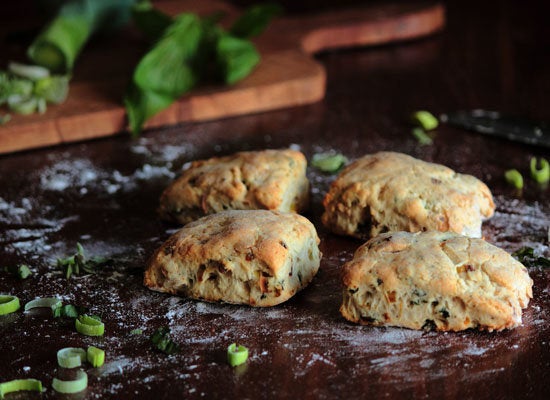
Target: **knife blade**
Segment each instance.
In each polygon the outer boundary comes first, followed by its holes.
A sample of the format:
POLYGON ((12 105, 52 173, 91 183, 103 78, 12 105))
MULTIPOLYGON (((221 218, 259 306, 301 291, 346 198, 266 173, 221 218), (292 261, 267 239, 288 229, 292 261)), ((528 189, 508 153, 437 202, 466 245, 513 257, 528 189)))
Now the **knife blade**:
POLYGON ((533 145, 538 145, 550 147, 550 126, 548 122, 533 121, 525 118, 502 115, 500 112, 477 109, 475 110, 457 111, 440 115, 440 122, 464 129, 474 131, 479 133, 533 145))

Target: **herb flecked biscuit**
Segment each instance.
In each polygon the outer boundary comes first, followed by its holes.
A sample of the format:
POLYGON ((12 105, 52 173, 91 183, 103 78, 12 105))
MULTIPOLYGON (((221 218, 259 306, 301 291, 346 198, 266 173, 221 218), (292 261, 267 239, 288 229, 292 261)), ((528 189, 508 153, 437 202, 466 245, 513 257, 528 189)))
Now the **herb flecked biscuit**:
POLYGON ((193 162, 190 167, 163 192, 160 201, 159 213, 163 219, 171 220, 185 224, 203 216, 230 209, 265 209, 286 212, 300 212, 306 209, 309 201, 309 182, 306 177, 307 162, 302 152, 288 150, 272 150, 241 152, 228 156, 193 162))
POLYGON ((357 250, 352 260, 344 265, 343 280, 344 284, 343 301, 340 311, 347 320, 363 324, 399 326, 414 329, 433 329, 443 331, 456 331, 472 328, 490 331, 516 327, 521 324, 521 314, 532 296, 532 281, 525 267, 504 251, 480 239, 470 238, 453 233, 433 232, 413 233, 405 232, 385 233, 368 241, 357 250))
POLYGON ((485 184, 473 176, 460 174, 444 166, 422 161, 401 153, 381 152, 365 156, 346 167, 332 184, 324 200, 325 211, 322 217, 323 224, 336 233, 365 239, 387 231, 407 231, 414 232, 426 230, 449 231, 472 237, 481 237, 481 221, 492 216, 495 208, 491 193, 485 184))
POLYGON ((312 223, 298 214, 264 210, 230 210, 204 217, 185 226, 166 241, 153 255, 145 273, 144 284, 154 290, 214 302, 223 302, 256 306, 272 306, 286 301, 311 281, 318 271, 321 254, 318 247, 319 239, 312 223))

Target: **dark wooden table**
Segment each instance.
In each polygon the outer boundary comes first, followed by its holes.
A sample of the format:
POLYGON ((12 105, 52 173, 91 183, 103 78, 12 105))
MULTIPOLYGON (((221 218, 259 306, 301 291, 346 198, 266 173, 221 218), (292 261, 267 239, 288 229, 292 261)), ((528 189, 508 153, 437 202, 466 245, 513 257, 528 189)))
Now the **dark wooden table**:
MULTIPOLYGON (((320 225, 321 201, 333 177, 309 169, 313 196, 309 217, 317 226, 324 255, 318 276, 308 288, 282 306, 264 309, 202 303, 151 292, 142 286, 142 270, 150 253, 177 228, 159 221, 155 212, 160 192, 189 160, 253 149, 296 147, 310 157, 317 152, 335 150, 352 158, 382 150, 399 151, 473 175, 486 182, 495 196, 497 212, 482 228, 486 239, 512 253, 524 245, 534 247, 539 254, 549 256, 550 199, 548 189, 540 189, 528 177, 528 161, 534 156, 550 157, 550 150, 489 138, 441 125, 431 146, 419 146, 404 117, 413 110, 428 109, 435 113, 479 107, 550 120, 550 27, 547 22, 550 7, 542 2, 503 1, 498 4, 476 1, 448 1, 448 27, 442 34, 420 41, 376 48, 332 52, 319 55, 329 74, 326 100, 310 106, 205 123, 181 125, 148 132, 134 141, 124 134, 112 138, 0 157, 0 265, 29 264, 34 274, 22 282, 0 271, 0 293, 16 294, 23 303, 39 296, 58 296, 66 302, 86 306, 106 322, 106 334, 98 339, 77 334, 70 320, 53 319, 47 312, 17 313, 0 318, 0 381, 33 377, 41 380, 47 388, 41 398, 55 398, 50 381, 57 375, 56 351, 62 347, 95 345, 107 351, 107 363, 99 369, 88 368, 89 388, 76 398, 129 399, 221 398, 240 399, 313 399, 364 398, 505 399, 550 398, 550 271, 534 267, 529 271, 534 280, 534 298, 523 314, 524 324, 513 331, 444 333, 353 326, 339 315, 340 294, 339 269, 361 242, 331 235, 320 225), (109 256, 115 261, 96 274, 66 280, 55 265, 57 258, 73 254, 79 241, 90 255, 109 256), (183 351, 169 357, 153 349, 148 336, 160 326, 169 326, 183 351), (234 340, 249 347, 251 356, 246 366, 234 370, 225 363, 225 349, 234 340), (505 184, 502 173, 511 167, 520 170, 527 180, 521 195, 505 184), (131 329, 143 329, 143 335, 131 335, 131 329)), ((299 12, 312 12, 319 3, 292 6, 299 12)), ((333 7, 333 1, 319 7, 333 7)))

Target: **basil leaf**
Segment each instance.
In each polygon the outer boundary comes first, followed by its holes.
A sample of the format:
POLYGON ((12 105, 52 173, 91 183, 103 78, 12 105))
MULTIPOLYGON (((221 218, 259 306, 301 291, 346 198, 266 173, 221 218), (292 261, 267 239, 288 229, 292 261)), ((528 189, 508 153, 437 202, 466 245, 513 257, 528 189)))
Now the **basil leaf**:
POLYGON ((246 77, 260 61, 260 56, 255 47, 250 41, 229 35, 224 33, 218 40, 216 50, 217 62, 220 69, 221 79, 228 84, 233 84, 246 77))
POLYGON ((197 77, 191 66, 192 59, 196 56, 202 32, 200 20, 195 14, 181 14, 176 17, 173 22, 166 30, 163 36, 159 41, 142 59, 135 70, 133 78, 134 82, 140 89, 164 94, 173 97, 178 97, 197 83, 197 77))
POLYGON ((151 117, 161 111, 169 107, 175 100, 175 98, 171 96, 150 91, 146 91, 141 89, 134 84, 131 84, 124 98, 124 102, 128 117, 131 132, 133 136, 139 135, 145 122, 151 117))
POLYGON ((244 38, 248 38, 259 35, 265 30, 271 19, 282 14, 282 7, 275 3, 266 3, 252 6, 246 10, 244 14, 238 18, 231 28, 230 33, 237 37, 244 38))

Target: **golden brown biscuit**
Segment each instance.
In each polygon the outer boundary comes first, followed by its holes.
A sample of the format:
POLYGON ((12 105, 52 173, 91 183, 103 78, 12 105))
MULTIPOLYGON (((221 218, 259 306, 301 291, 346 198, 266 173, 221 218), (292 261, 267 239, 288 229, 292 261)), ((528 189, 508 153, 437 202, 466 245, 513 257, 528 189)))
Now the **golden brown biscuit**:
POLYGON ((532 295, 533 282, 524 266, 504 251, 480 239, 475 239, 448 232, 422 232, 418 233, 396 232, 383 234, 368 241, 357 250, 352 260, 344 265, 343 280, 344 284, 343 301, 340 311, 347 320, 363 324, 400 326, 415 329, 433 329, 443 331, 456 331, 472 328, 490 331, 516 327, 521 324, 522 308, 526 307, 532 295))
POLYGON ((163 192, 160 201, 159 213, 163 219, 172 220, 185 224, 203 216, 230 209, 265 209, 286 212, 300 212, 306 210, 309 199, 309 183, 306 177, 307 162, 302 152, 288 150, 269 150, 238 153, 228 156, 193 162, 190 167, 163 192))
POLYGON ((205 217, 188 224, 167 240, 153 255, 145 273, 144 284, 154 290, 214 302, 218 301, 256 306, 272 306, 286 301, 310 282, 318 271, 321 256, 318 246, 319 240, 315 229, 309 220, 297 214, 263 210, 230 210, 205 217))
POLYGON ((495 209, 491 193, 485 184, 473 176, 459 174, 444 166, 425 162, 403 154, 391 152, 379 152, 357 160, 345 168, 333 183, 324 200, 325 211, 321 219, 327 227, 337 234, 348 235, 365 239, 387 231, 408 231, 413 232, 427 230, 450 231, 473 237, 481 237, 481 221, 492 216, 495 209))

